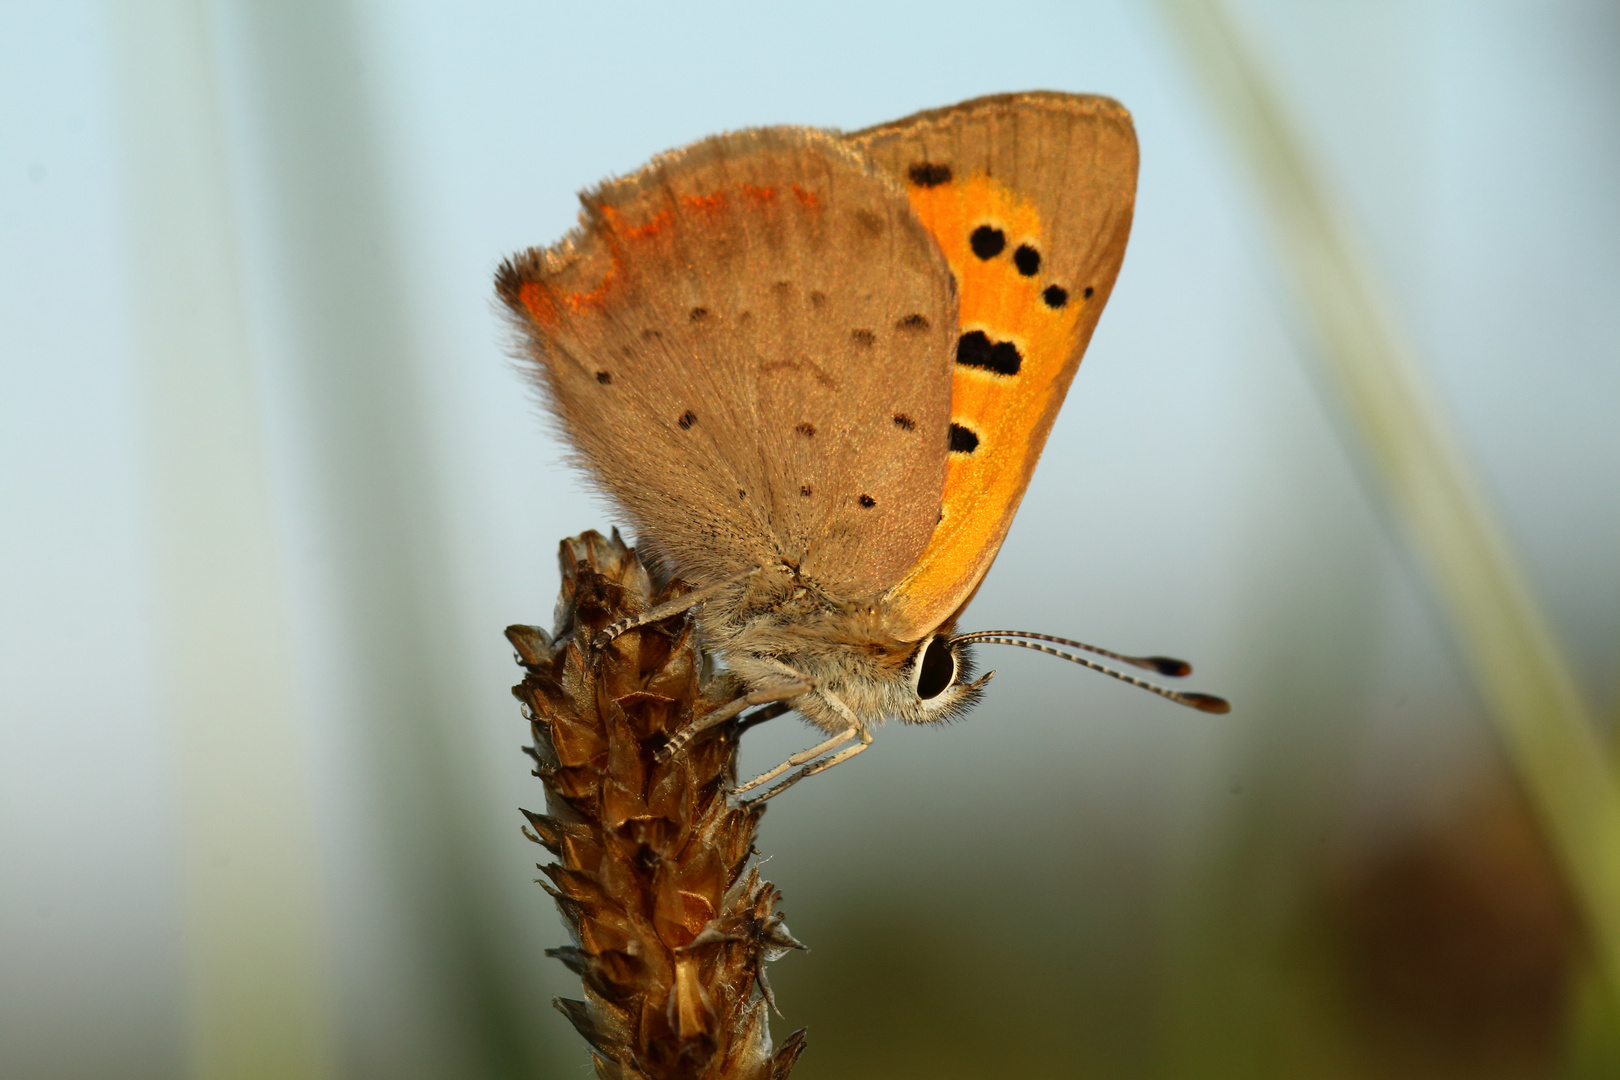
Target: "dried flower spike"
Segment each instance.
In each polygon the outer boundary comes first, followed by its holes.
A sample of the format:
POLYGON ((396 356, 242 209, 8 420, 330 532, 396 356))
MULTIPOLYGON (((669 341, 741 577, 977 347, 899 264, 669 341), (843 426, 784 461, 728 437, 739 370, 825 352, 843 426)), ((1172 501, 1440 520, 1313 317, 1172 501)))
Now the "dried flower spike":
POLYGON ((737 726, 720 724, 662 765, 653 756, 677 730, 737 697, 738 685, 726 675, 710 676, 687 614, 626 632, 598 653, 589 643, 609 623, 647 610, 677 590, 657 587, 632 548, 592 531, 561 543, 562 582, 553 637, 538 628, 512 625, 506 632, 527 674, 514 690, 531 722, 536 772, 545 785, 547 814, 525 812, 534 832, 524 831, 559 859, 541 868, 575 945, 548 951, 582 977, 584 1000, 559 999, 556 1004, 592 1046, 597 1075, 606 1080, 783 1080, 806 1045, 803 1028, 773 1052, 766 1013, 773 1004, 763 965, 798 944, 775 909, 780 895, 750 864, 762 809, 729 806, 726 792, 736 781, 737 726))

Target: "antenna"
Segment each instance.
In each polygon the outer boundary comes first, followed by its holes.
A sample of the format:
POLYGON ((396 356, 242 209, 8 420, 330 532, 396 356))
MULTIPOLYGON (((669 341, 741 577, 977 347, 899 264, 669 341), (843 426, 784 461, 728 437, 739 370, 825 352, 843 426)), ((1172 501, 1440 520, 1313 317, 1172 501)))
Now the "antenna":
POLYGON ((1177 659, 1163 656, 1133 657, 1068 639, 1033 632, 996 630, 974 632, 952 636, 950 644, 978 642, 1007 645, 1031 649, 1061 658, 1107 675, 1185 706, 1213 714, 1224 714, 1230 712, 1230 705, 1225 699, 1209 694, 1168 690, 1134 676, 1120 672, 1099 663, 1040 643, 1051 642, 1086 651, 1170 677, 1182 677, 1191 673, 1191 665, 1177 659))

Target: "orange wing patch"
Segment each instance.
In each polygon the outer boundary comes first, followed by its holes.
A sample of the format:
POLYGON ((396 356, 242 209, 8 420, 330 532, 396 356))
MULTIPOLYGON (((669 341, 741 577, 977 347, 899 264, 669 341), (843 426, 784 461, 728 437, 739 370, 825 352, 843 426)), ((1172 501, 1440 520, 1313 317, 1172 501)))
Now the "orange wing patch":
POLYGON ((1043 264, 1046 234, 1035 206, 988 176, 980 174, 943 183, 914 182, 909 189, 913 208, 941 248, 958 282, 960 334, 952 388, 951 448, 939 522, 921 559, 890 596, 900 602, 907 624, 903 639, 921 638, 967 601, 995 557, 1036 465, 1051 418, 1066 391, 1081 317, 1090 298, 1085 284, 1051 278, 1043 264))
MULTIPOLYGON (((563 311, 574 314, 602 307, 623 279, 628 245, 650 241, 665 233, 675 221, 675 201, 671 200, 642 223, 628 223, 616 207, 605 205, 598 206, 592 229, 603 245, 607 267, 593 288, 569 292, 546 280, 534 279, 525 281, 517 290, 519 300, 538 325, 549 330, 555 328, 563 311)), ((678 197, 679 208, 684 213, 694 217, 724 209, 729 198, 725 190, 704 195, 685 194, 678 197)), ((744 182, 737 189, 753 203, 762 205, 775 201, 778 189, 770 186, 760 187, 744 182)), ((817 194, 795 183, 790 185, 791 192, 806 209, 820 210, 821 200, 817 194)))

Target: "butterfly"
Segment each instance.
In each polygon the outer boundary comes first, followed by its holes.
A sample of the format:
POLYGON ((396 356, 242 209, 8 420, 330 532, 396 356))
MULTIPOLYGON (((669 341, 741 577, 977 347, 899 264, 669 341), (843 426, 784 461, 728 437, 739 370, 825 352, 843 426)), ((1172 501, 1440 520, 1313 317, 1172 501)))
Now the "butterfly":
POLYGON ((1222 698, 1165 689, 1053 646, 1090 652, 1173 677, 1191 670, 1173 658, 1124 656, 1066 639, 1020 631, 955 632, 959 620, 998 553, 1120 268, 1133 215, 1138 153, 1130 114, 1109 98, 1040 92, 984 97, 853 133, 795 127, 758 128, 704 139, 584 193, 579 226, 556 245, 515 255, 497 273, 497 292, 511 313, 524 356, 578 461, 633 525, 642 554, 690 591, 602 633, 598 646, 627 629, 694 609, 702 638, 738 682, 737 698, 680 731, 659 753, 665 761, 698 734, 755 708, 749 719, 795 711, 830 737, 735 789, 759 801, 865 750, 881 721, 938 722, 973 705, 993 673, 972 678, 972 643, 1010 644, 1062 656, 1203 711, 1226 712, 1222 698))

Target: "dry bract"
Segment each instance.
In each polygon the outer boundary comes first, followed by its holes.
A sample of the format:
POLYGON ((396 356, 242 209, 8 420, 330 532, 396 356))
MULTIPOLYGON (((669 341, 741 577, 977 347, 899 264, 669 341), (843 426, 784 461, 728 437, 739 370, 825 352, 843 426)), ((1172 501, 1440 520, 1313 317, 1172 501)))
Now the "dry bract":
POLYGON ((678 729, 735 698, 735 681, 707 671, 691 619, 684 615, 624 633, 599 653, 589 644, 599 629, 668 598, 621 539, 589 532, 561 543, 562 585, 552 637, 536 627, 512 626, 506 630, 526 674, 514 691, 531 722, 536 773, 546 786, 546 814, 527 812, 533 834, 559 860, 540 869, 576 944, 549 951, 582 977, 584 1000, 559 999, 556 1003, 593 1047, 597 1074, 605 1080, 783 1080, 805 1046, 802 1028, 773 1052, 767 1021, 771 998, 763 964, 798 945, 775 910, 780 893, 750 863, 762 808, 746 810, 728 804, 726 791, 735 781, 737 732, 731 723, 704 734, 663 765, 653 755, 678 729))

